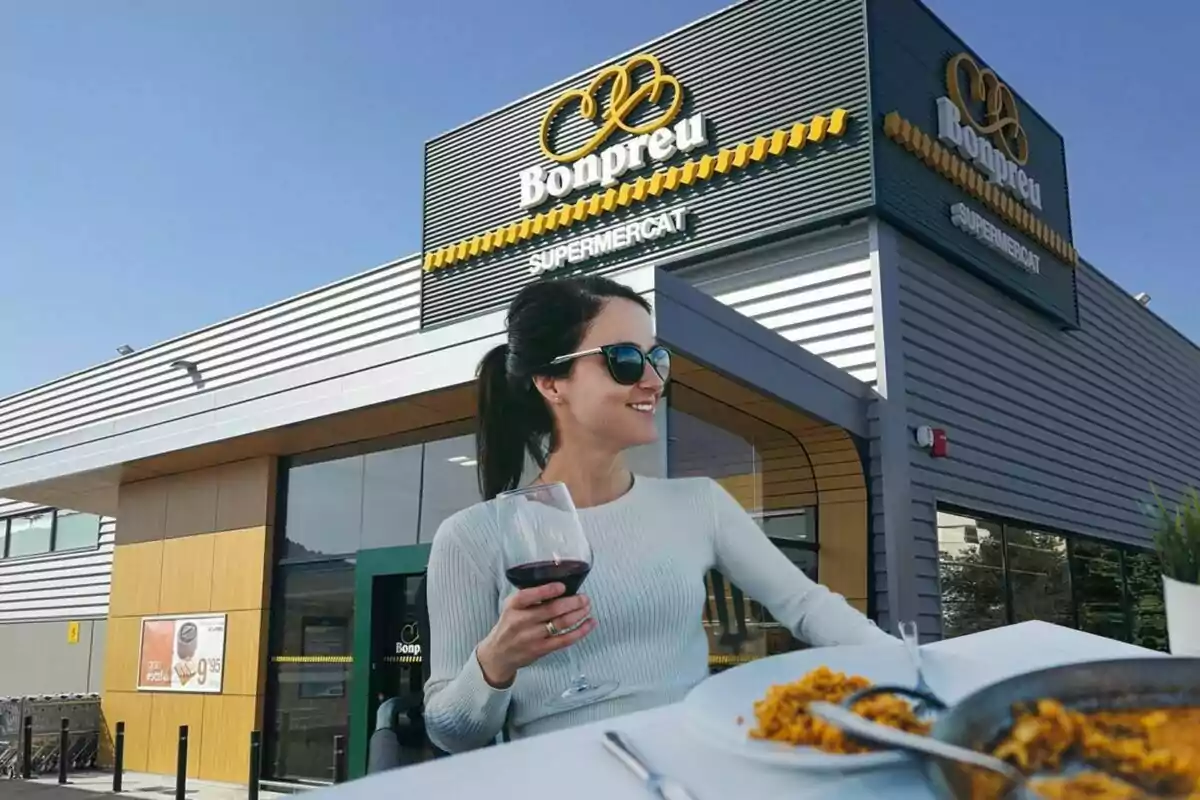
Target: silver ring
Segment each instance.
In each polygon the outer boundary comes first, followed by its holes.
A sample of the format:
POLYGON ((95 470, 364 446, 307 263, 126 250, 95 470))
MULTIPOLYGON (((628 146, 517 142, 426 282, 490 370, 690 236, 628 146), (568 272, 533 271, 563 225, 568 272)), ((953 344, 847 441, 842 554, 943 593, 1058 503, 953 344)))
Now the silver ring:
POLYGON ((544 624, 548 634, 553 637, 559 635, 560 631, 556 627, 552 621, 548 621, 544 624))

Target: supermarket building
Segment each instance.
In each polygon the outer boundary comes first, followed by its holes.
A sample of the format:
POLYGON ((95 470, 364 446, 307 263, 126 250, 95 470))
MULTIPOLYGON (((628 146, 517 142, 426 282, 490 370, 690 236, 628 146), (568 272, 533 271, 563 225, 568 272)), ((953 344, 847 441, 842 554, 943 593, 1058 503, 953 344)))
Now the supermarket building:
MULTIPOLYGON (((478 498, 473 469, 473 368, 503 336, 503 306, 528 281, 584 272, 612 275, 652 300, 659 338, 677 353, 676 375, 660 414, 661 440, 632 454, 641 473, 714 476, 732 491, 794 562, 885 625, 914 618, 931 639, 1036 617, 1152 646, 1163 645, 1162 608, 1143 510, 1153 484, 1169 500, 1200 479, 1200 350, 1075 251, 1062 137, 992 67, 915 0, 753 0, 735 5, 431 140, 426 147, 421 253, 0 400, 0 546, 0 654, 0 695, 56 691, 100 691, 106 724, 127 723, 126 768, 172 773, 177 725, 191 727, 189 770, 200 778, 245 781, 249 731, 265 731, 267 778, 328 781, 332 736, 349 735, 351 773, 360 774, 379 696, 419 697, 425 658, 413 597, 438 523, 478 498)), ((704 615, 715 669, 797 646, 755 602, 714 574, 704 615)))

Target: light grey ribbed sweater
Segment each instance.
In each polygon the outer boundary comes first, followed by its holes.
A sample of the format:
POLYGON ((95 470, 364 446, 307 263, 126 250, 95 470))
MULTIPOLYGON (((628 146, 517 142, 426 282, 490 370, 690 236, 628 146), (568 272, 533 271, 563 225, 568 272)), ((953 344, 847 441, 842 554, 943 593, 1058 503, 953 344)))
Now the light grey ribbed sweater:
POLYGON ((596 683, 617 679, 620 688, 593 704, 563 712, 546 707, 572 680, 566 654, 560 650, 520 670, 512 686, 499 691, 485 682, 474 647, 490 632, 508 595, 515 591, 505 578, 500 533, 491 503, 476 504, 446 520, 434 538, 428 569, 428 602, 431 625, 431 677, 426 686, 425 721, 430 738, 445 751, 458 752, 489 744, 507 724, 514 739, 678 701, 708 674, 708 641, 702 625, 706 572, 714 566, 802 640, 815 645, 897 642, 839 596, 806 577, 767 537, 733 497, 711 478, 657 479, 638 476, 628 493, 607 504, 578 511, 593 552, 593 567, 580 592, 589 596, 597 627, 575 647, 583 670, 596 683))

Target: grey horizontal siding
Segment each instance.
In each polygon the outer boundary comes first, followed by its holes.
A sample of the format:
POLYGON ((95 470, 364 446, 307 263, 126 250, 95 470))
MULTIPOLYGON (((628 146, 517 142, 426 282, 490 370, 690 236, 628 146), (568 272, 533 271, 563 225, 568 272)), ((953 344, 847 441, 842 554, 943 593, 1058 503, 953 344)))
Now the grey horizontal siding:
POLYGON ((1152 482, 1169 502, 1178 499, 1184 484, 1200 485, 1200 351, 1086 263, 1078 271, 1081 330, 1065 332, 909 240, 900 240, 902 330, 910 423, 945 427, 950 439, 950 458, 933 459, 913 448, 913 532, 920 548, 915 568, 930 579, 919 584, 923 597, 936 593, 936 503, 951 504, 982 513, 1001 515, 1057 530, 1143 546, 1152 544, 1141 503, 1149 499, 1152 482))
MULTIPOLYGON (((16 558, 0 559, 0 624, 65 619, 75 620, 105 618, 108 610, 116 522, 111 518, 102 518, 98 547, 16 558)), ((42 507, 16 501, 0 499, 0 519, 48 510, 42 507)))
MULTIPOLYGON (((694 219, 687 236, 655 242, 655 246, 594 260, 585 268, 600 272, 649 261, 665 263, 722 243, 867 207, 871 198, 865 27, 865 12, 861 0, 761 0, 741 3, 633 52, 650 52, 683 84, 686 100, 679 118, 698 112, 708 119, 710 148, 688 154, 692 158, 843 107, 852 113, 846 135, 797 152, 572 226, 568 231, 543 237, 425 275, 423 325, 434 325, 504 304, 529 280, 528 255, 547 246, 654 211, 686 205, 694 219)), ((426 144, 423 249, 429 251, 523 218, 518 205, 518 174, 524 168, 547 163, 538 148, 538 128, 545 110, 565 90, 586 85, 598 71, 593 68, 426 144)), ((557 136, 562 148, 583 142, 590 124, 571 114, 557 136)), ((564 199, 571 202, 590 193, 586 190, 564 199)), ((532 210, 539 213, 555 206, 552 202, 532 210)), ((626 173, 625 180, 653 173, 626 173)))
POLYGON ((804 237, 776 246, 713 261, 674 273, 718 300, 868 384, 874 385, 877 376, 875 331, 870 254, 867 226, 861 224, 804 237))
POLYGON ((412 333, 418 328, 420 308, 420 261, 410 259, 390 264, 185 335, 27 391, 0 400, 0 449, 63 433, 189 398, 201 391, 226 387, 412 333), (199 365, 202 386, 196 386, 183 370, 168 366, 176 359, 187 359, 199 365))

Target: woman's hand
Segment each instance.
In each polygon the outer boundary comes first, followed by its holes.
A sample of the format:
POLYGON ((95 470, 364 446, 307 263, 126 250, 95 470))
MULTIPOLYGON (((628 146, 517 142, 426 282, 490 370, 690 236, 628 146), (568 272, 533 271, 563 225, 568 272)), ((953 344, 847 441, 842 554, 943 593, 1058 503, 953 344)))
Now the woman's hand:
POLYGON ((589 634, 597 623, 588 617, 591 602, 583 595, 561 597, 566 587, 561 583, 552 583, 537 587, 520 590, 509 596, 497 623, 476 649, 476 655, 486 681, 496 689, 510 686, 519 670, 547 654, 574 644, 589 634), (547 623, 552 623, 553 630, 570 632, 552 634, 547 623))

